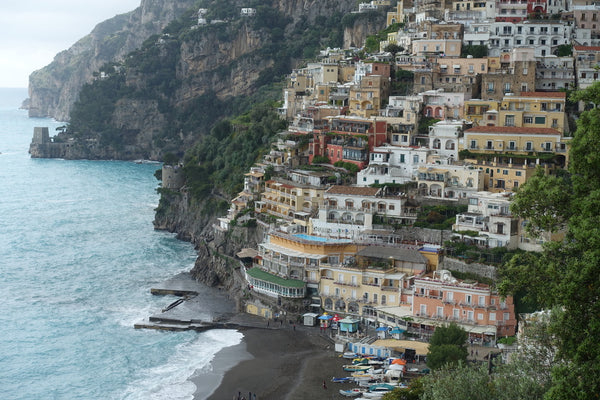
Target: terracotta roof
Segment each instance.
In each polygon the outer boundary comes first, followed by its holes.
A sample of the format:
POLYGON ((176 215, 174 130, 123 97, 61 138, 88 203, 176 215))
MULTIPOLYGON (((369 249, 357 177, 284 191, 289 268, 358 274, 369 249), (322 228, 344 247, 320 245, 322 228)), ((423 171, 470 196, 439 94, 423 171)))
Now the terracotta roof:
MULTIPOLYGON (((566 98, 566 93, 564 92, 521 92, 521 97, 542 97, 561 98, 566 98)), ((520 97, 518 96, 513 96, 516 97, 520 97)))
POLYGON ((574 50, 579 51, 600 51, 600 46, 573 46, 574 50))
POLYGON ((326 193, 331 194, 344 194, 348 195, 369 196, 375 196, 380 190, 380 188, 365 187, 343 186, 339 185, 335 185, 326 190, 326 193))
POLYGON ((519 134, 530 135, 535 134, 558 135, 562 135, 558 130, 550 128, 521 127, 512 127, 490 126, 480 126, 471 128, 465 131, 465 133, 498 133, 519 134))

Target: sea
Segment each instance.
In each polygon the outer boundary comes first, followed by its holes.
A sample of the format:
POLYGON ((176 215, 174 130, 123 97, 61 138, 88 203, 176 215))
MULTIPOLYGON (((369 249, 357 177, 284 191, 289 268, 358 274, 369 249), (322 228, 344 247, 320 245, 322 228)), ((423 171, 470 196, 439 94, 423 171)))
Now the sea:
MULTIPOLYGON (((189 380, 199 374, 210 372, 217 351, 241 343, 242 334, 234 330, 195 332, 170 332, 134 329, 135 324, 174 301, 171 297, 151 296, 149 288, 193 267, 196 254, 191 244, 177 240, 173 234, 154 230, 152 223, 159 197, 156 191, 159 184, 154 175, 160 164, 116 161, 76 161, 57 159, 33 159, 27 154, 35 126, 47 126, 52 136, 63 123, 48 118, 28 118, 27 111, 18 108, 27 96, 27 89, 0 89, 0 323, 0 400, 67 399, 192 399, 195 391, 204 392, 189 380)), ((205 397, 210 395, 215 388, 206 388, 205 397)))

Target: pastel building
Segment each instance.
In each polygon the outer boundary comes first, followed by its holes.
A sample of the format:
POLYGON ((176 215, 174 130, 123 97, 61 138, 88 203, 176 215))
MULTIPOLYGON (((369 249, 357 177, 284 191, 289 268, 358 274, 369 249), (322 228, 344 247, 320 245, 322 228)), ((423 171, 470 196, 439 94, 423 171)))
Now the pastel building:
POLYGON ((369 165, 364 169, 357 173, 357 186, 368 186, 374 184, 384 184, 388 183, 397 184, 401 184, 413 181, 415 178, 417 169, 421 166, 425 165, 432 150, 424 147, 410 146, 395 146, 385 145, 373 149, 370 155, 369 165))
POLYGON ((343 312, 367 318, 375 317, 379 308, 397 307, 408 302, 412 292, 408 278, 416 274, 425 272, 429 270, 429 261, 420 251, 419 247, 401 246, 390 247, 384 246, 368 246, 359 250, 354 258, 346 263, 321 263, 320 271, 321 275, 320 292, 323 308, 328 311, 343 312))
POLYGON ((514 249, 518 247, 518 219, 511 214, 510 209, 510 195, 507 193, 482 192, 476 193, 472 193, 468 199, 468 211, 457 215, 453 230, 459 233, 462 231, 473 231, 478 232, 478 236, 468 238, 474 243, 481 246, 498 247, 506 247, 510 249, 514 249))
POLYGON ((479 191, 484 189, 484 175, 481 170, 471 165, 442 165, 434 164, 420 167, 417 171, 416 179, 418 187, 419 194, 425 197, 449 200, 457 200, 466 198, 475 192, 479 191))
POLYGON ((332 263, 337 264, 353 257, 357 252, 356 246, 348 240, 340 240, 326 239, 303 234, 296 234, 292 235, 281 232, 270 232, 266 239, 258 247, 258 255, 254 258, 253 267, 247 271, 248 281, 256 291, 272 297, 300 298, 318 296, 321 263, 332 263))
POLYGON ((516 332, 516 318, 512 296, 502 297, 488 285, 472 281, 455 279, 450 272, 445 270, 439 270, 414 279, 414 298, 412 304, 412 309, 415 322, 431 327, 432 332, 437 325, 454 322, 467 331, 470 337, 493 341, 497 338, 505 336, 513 336, 516 332))
POLYGON ((323 204, 323 196, 325 189, 318 186, 306 185, 289 181, 279 180, 270 180, 265 183, 264 191, 261 195, 260 200, 255 201, 255 208, 256 212, 265 213, 294 223, 302 227, 302 230, 307 231, 309 217, 323 204))
POLYGON ((325 200, 323 206, 319 208, 318 218, 311 218, 311 233, 321 236, 339 238, 358 238, 361 232, 374 230, 374 219, 376 215, 387 218, 391 218, 400 221, 404 218, 415 219, 414 213, 406 214, 403 210, 403 205, 407 199, 400 196, 385 196, 383 188, 345 186, 335 185, 327 189, 324 195, 325 200))

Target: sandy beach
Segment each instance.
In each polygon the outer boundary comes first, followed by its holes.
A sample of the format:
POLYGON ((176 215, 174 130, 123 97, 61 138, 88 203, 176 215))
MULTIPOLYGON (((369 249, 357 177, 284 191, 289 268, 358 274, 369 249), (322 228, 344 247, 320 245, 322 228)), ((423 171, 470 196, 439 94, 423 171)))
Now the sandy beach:
MULTIPOLYGON (((315 327, 297 326, 295 330, 290 326, 285 324, 281 327, 268 329, 250 328, 242 330, 244 337, 242 344, 224 350, 217 354, 214 369, 223 368, 236 362, 230 357, 238 357, 242 360, 227 371, 220 385, 207 399, 212 400, 225 400, 236 399, 239 391, 247 400, 250 392, 258 399, 267 400, 343 399, 338 389, 353 387, 350 385, 330 382, 333 376, 348 376, 341 368, 347 361, 334 352, 333 343, 319 333, 319 329, 315 327), (325 380, 327 388, 322 387, 325 380)), ((206 398, 207 382, 193 380, 198 389, 195 398, 197 400, 206 398)))

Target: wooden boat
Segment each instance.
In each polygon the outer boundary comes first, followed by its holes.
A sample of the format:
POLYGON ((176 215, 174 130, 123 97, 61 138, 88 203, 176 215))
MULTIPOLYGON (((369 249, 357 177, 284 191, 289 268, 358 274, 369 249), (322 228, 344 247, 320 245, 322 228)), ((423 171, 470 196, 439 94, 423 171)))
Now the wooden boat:
POLYGON ((371 368, 371 366, 367 365, 343 365, 343 369, 346 371, 352 372, 361 371, 365 371, 371 368))
POLYGON ((343 396, 350 397, 357 397, 363 394, 368 390, 364 388, 353 388, 355 389, 350 389, 346 390, 340 389, 339 391, 343 396))
POLYGON ((344 352, 342 355, 343 358, 349 359, 353 359, 357 357, 357 354, 354 352, 344 352))

